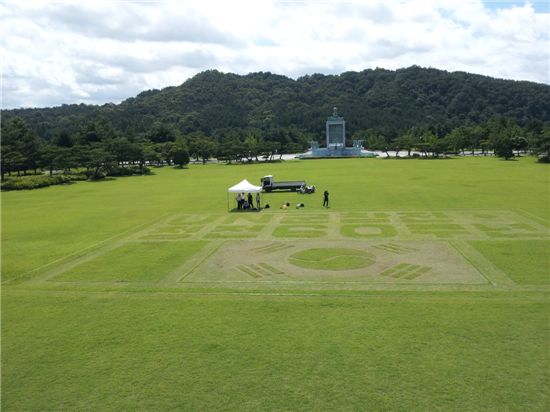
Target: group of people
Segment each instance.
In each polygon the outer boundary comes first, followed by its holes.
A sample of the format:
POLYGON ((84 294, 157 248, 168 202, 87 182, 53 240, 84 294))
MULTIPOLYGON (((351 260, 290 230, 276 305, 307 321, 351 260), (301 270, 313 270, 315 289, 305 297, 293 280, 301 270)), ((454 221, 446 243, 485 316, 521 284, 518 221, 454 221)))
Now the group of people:
MULTIPOLYGON (((237 209, 240 210, 261 210, 261 198, 260 193, 256 193, 255 200, 255 204, 252 193, 245 194, 244 192, 242 193, 238 193, 236 197, 237 209)), ((329 206, 329 192, 325 190, 323 194, 323 207, 328 208, 329 206)), ((281 206, 281 209, 285 209, 289 207, 291 203, 286 203, 281 206)), ((297 208, 306 206, 302 203, 297 204, 297 208)), ((269 204, 265 204, 265 208, 269 208, 269 204)))
POLYGON ((254 205, 254 199, 252 193, 244 194, 246 193, 238 193, 236 197, 237 207, 238 210, 251 210, 249 209, 260 210, 261 208, 261 198, 260 193, 256 193, 256 202, 254 205))
POLYGON ((304 184, 298 189, 298 193, 305 194, 314 194, 316 189, 314 185, 307 186, 304 184))

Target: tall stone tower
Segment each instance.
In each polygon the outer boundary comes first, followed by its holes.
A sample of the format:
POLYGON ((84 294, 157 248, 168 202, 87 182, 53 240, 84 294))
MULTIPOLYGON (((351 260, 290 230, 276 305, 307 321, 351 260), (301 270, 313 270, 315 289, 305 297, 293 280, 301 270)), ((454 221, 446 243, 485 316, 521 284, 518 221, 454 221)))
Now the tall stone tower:
POLYGON ((326 122, 326 130, 327 148, 341 148, 345 147, 346 142, 345 127, 345 122, 343 117, 339 116, 337 111, 337 107, 334 107, 332 116, 329 116, 326 122))

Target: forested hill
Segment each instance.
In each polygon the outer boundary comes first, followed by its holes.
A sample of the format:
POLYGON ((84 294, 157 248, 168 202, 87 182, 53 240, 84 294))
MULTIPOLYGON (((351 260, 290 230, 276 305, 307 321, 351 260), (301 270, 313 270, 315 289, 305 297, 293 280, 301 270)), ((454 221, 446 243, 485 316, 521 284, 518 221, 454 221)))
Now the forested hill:
POLYGON ((40 137, 49 140, 63 131, 72 136, 82 132, 82 126, 90 121, 105 120, 110 122, 118 132, 128 137, 146 135, 159 124, 184 134, 200 131, 208 135, 216 135, 218 131, 234 128, 253 128, 260 131, 275 128, 292 128, 318 136, 322 134, 325 121, 335 105, 346 121, 349 136, 360 130, 380 133, 391 139, 413 127, 430 126, 443 134, 458 126, 480 124, 496 116, 508 117, 522 127, 534 120, 550 123, 550 86, 531 82, 504 80, 461 72, 451 72, 414 66, 394 71, 382 69, 347 72, 337 75, 312 74, 294 80, 280 75, 262 72, 245 75, 226 74, 213 70, 200 73, 177 87, 146 91, 119 104, 93 105, 65 105, 53 108, 19 109, 3 111, 4 121, 15 115, 21 117, 40 137))

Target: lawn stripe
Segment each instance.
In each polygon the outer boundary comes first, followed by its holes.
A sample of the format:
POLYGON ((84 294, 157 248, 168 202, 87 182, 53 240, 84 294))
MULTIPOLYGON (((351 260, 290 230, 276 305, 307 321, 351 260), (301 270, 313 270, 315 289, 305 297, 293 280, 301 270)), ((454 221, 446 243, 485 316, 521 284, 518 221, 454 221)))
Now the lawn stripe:
POLYGON ((257 251, 261 253, 267 253, 267 254, 276 252, 282 250, 286 249, 291 248, 294 246, 282 243, 275 243, 264 247, 251 249, 254 251, 257 251))
POLYGON ((498 286, 513 287, 517 286, 505 273, 500 270, 487 259, 478 251, 466 241, 450 241, 449 244, 475 268, 483 278, 485 278, 491 285, 498 286))
POLYGON ((159 282, 161 284, 176 284, 184 279, 188 276, 195 270, 207 259, 219 249, 226 241, 213 241, 206 245, 202 250, 198 251, 195 257, 186 262, 159 282), (185 269, 190 268, 187 270, 185 269))
POLYGON ((245 265, 240 265, 239 264, 238 269, 252 277, 256 278, 260 278, 261 276, 261 275, 257 273, 252 269, 249 267, 245 265))
POLYGON ((262 262, 257 264, 268 270, 274 274, 284 274, 284 272, 266 263, 262 262))
POLYGON ((255 271, 259 274, 265 276, 270 276, 274 274, 268 270, 260 265, 253 263, 254 264, 249 264, 248 267, 255 271))
POLYGON ((410 252, 415 251, 415 249, 409 248, 402 246, 391 244, 380 244, 382 245, 378 245, 372 246, 375 248, 387 251, 392 253, 399 254, 405 254, 410 252))
POLYGON ((523 209, 515 209, 515 213, 516 211, 520 216, 523 215, 523 217, 526 217, 544 226, 546 226, 546 228, 550 228, 550 221, 543 218, 539 216, 533 214, 523 209))
MULTIPOLYGON (((142 227, 147 225, 151 225, 151 222, 146 222, 130 228, 108 238, 84 248, 52 261, 37 267, 16 277, 12 278, 7 281, 1 283, 6 283, 15 281, 47 267, 83 253, 87 251, 91 250, 104 244, 105 243, 132 232, 138 231, 142 227)), ((161 220, 166 218, 167 214, 163 214, 160 218, 154 220, 155 223, 161 220)))

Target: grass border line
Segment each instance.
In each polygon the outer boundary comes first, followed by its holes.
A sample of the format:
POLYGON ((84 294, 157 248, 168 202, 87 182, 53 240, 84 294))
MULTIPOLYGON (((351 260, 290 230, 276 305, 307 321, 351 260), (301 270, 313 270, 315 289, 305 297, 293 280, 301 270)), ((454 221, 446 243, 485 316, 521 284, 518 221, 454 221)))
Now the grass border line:
POLYGON ((536 221, 535 222, 545 226, 550 229, 550 221, 547 220, 543 218, 533 214, 523 209, 513 209, 514 212, 525 218, 532 219, 530 220, 536 221))
POLYGON ((176 285, 181 282, 200 266, 203 262, 211 256, 224 244, 228 242, 228 240, 222 239, 217 239, 218 242, 215 240, 210 241, 215 245, 201 258, 185 273, 175 281, 176 285))
POLYGON ((172 214, 166 213, 152 222, 148 222, 137 225, 127 229, 99 242, 93 244, 82 249, 76 251, 47 263, 39 266, 18 276, 1 283, 4 284, 9 284, 27 277, 33 273, 40 270, 48 267, 57 263, 63 262, 64 260, 69 259, 83 253, 94 249, 102 245, 119 237, 123 237, 125 235, 129 233, 133 233, 138 232, 140 228, 149 226, 154 224, 172 214))

